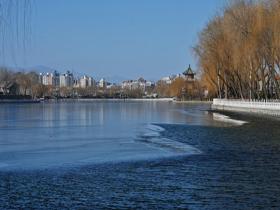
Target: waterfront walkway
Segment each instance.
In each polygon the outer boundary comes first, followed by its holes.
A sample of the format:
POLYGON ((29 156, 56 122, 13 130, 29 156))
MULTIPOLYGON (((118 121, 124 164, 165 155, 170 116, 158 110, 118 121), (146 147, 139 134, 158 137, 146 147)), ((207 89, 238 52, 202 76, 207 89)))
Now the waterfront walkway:
POLYGON ((252 112, 250 113, 266 114, 280 116, 280 101, 278 100, 245 100, 225 99, 213 99, 212 109, 216 110, 235 111, 252 112))

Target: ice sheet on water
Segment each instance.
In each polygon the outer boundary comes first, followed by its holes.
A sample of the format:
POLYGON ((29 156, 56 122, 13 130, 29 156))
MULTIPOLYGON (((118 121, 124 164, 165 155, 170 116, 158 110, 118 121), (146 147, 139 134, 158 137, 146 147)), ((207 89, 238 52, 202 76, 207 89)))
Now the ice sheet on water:
POLYGON ((161 132, 166 130, 165 129, 157 125, 152 124, 148 124, 147 127, 149 130, 161 132))
POLYGON ((17 144, 11 143, 1 148, 2 153, 0 155, 0 170, 35 169, 40 169, 56 167, 67 167, 73 165, 79 165, 101 163, 146 160, 169 157, 177 155, 196 154, 197 150, 188 145, 175 141, 161 137, 161 132, 163 132, 164 128, 152 124, 144 125, 138 124, 135 129, 131 124, 130 129, 125 129, 120 135, 120 130, 110 134, 102 132, 98 133, 96 128, 93 133, 89 133, 83 138, 79 138, 79 134, 72 133, 66 136, 59 136, 54 140, 49 139, 45 136, 41 141, 37 142, 30 139, 19 142, 17 144), (138 131, 141 132, 141 141, 135 141, 138 137, 138 131))
POLYGON ((145 129, 144 134, 141 136, 148 137, 153 137, 160 136, 160 132, 164 131, 165 129, 159 126, 152 124, 148 124, 145 129))
MULTIPOLYGON (((89 103, 64 102, 60 103, 51 103, 32 105, 26 105, 22 106, 12 105, 1 107, 0 112, 0 128, 1 132, 0 141, 0 170, 34 169, 38 169, 63 166, 68 165, 93 164, 102 162, 139 160, 168 157, 180 154, 191 154, 192 150, 185 144, 169 139, 164 139, 161 134, 165 130, 159 126, 149 123, 152 122, 169 123, 173 124, 178 123, 187 123, 194 120, 194 118, 187 120, 186 116, 169 110, 174 109, 173 104, 165 103, 115 103, 107 102, 89 103), (140 137, 141 141, 134 141, 140 137)), ((198 117, 197 124, 203 121, 198 117)))

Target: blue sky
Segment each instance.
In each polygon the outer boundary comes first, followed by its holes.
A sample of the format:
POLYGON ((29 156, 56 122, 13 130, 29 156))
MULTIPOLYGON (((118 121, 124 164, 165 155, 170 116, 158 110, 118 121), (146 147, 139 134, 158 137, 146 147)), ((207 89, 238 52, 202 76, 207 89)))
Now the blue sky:
POLYGON ((190 63, 196 70, 196 62, 191 49, 197 41, 198 33, 212 16, 224 5, 223 0, 98 0, 33 0, 32 17, 31 23, 32 29, 31 40, 24 53, 18 52, 14 60, 6 59, 4 64, 9 66, 28 67, 42 65, 57 69, 62 72, 68 69, 97 77, 106 76, 120 76, 126 78, 137 78, 141 76, 150 79, 154 79, 182 72, 190 63))

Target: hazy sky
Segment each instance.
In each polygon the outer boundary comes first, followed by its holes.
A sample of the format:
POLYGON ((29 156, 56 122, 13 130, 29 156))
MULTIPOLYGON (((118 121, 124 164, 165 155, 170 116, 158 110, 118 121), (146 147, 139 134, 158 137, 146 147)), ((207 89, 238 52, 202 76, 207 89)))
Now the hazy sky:
POLYGON ((212 16, 223 6, 223 0, 33 0, 32 17, 31 23, 32 29, 32 40, 28 45, 25 53, 18 53, 14 60, 7 58, 3 63, 10 66, 27 67, 42 65, 57 69, 62 72, 68 69, 78 72, 82 72, 96 77, 105 76, 119 76, 127 78, 136 78, 142 76, 148 79, 158 78, 165 76, 182 72, 190 63, 196 70, 196 62, 191 49, 196 43, 198 33, 212 16))

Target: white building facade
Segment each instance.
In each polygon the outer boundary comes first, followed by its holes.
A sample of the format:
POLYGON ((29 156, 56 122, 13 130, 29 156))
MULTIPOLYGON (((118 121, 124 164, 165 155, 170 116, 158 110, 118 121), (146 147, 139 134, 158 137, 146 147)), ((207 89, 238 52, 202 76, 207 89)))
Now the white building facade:
POLYGON ((40 84, 46 85, 49 86, 59 87, 60 80, 59 79, 59 73, 56 71, 52 72, 54 73, 45 73, 47 74, 40 73, 39 76, 39 80, 40 84))
POLYGON ((80 82, 80 86, 81 88, 94 87, 95 85, 95 81, 92 77, 84 75, 81 79, 80 77, 80 81, 79 84, 80 82))
POLYGON ((74 78, 72 73, 69 72, 71 71, 68 71, 64 74, 60 75, 60 87, 73 87, 74 83, 74 78))
POLYGON ((101 78, 98 85, 100 88, 106 88, 107 87, 107 83, 105 79, 103 78, 101 78))
POLYGON ((121 86, 123 90, 124 89, 134 90, 137 89, 142 89, 144 91, 148 88, 153 86, 154 84, 153 82, 144 80, 143 78, 139 78, 138 80, 131 80, 123 81, 121 86))

